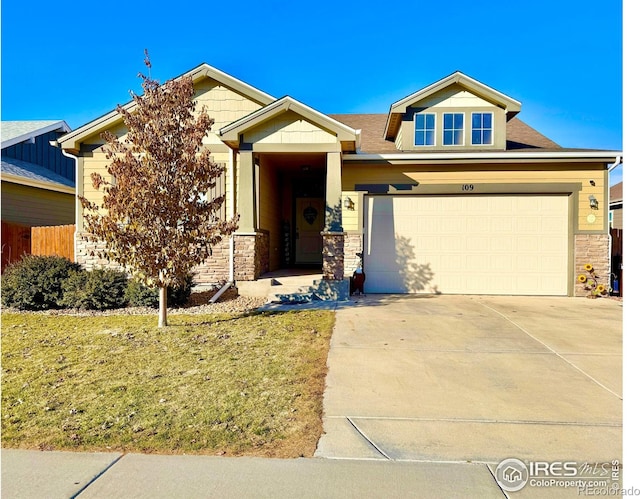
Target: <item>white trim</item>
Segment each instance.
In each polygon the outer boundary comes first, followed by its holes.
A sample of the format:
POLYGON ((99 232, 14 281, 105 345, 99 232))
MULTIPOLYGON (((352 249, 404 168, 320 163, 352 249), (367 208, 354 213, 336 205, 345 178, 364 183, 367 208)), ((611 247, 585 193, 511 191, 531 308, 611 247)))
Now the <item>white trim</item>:
POLYGON ((436 146, 437 142, 437 135, 438 131, 437 122, 437 118, 438 114, 434 112, 416 112, 414 115, 413 126, 414 124, 413 133, 413 143, 414 147, 423 148, 432 148, 436 146), (418 130, 416 124, 416 118, 419 116, 425 116, 425 125, 424 132, 429 131, 426 127, 426 116, 431 114, 434 118, 433 137, 433 144, 421 144, 423 145, 416 144, 416 134, 418 130))
POLYGON ((587 151, 565 152, 564 151, 552 152, 479 152, 427 153, 394 153, 372 154, 343 154, 343 160, 348 161, 409 161, 432 160, 442 161, 475 160, 479 162, 484 162, 487 160, 513 160, 517 159, 536 160, 552 160, 567 161, 576 160, 613 161, 617 156, 621 156, 622 152, 610 151, 587 151))
POLYGON ((221 137, 224 135, 253 121, 260 121, 260 117, 267 115, 282 106, 285 112, 291 110, 301 115, 300 111, 304 111, 314 117, 321 122, 327 122, 327 124, 336 127, 349 134, 354 135, 354 139, 357 143, 357 130, 354 129, 300 102, 289 96, 286 96, 282 98, 218 130, 216 134, 221 137), (296 106, 301 109, 296 110, 296 106))
POLYGON ((25 141, 55 130, 61 129, 65 132, 71 132, 71 129, 65 121, 61 120, 49 125, 45 126, 41 128, 22 134, 22 135, 5 140, 2 141, 1 146, 2 149, 18 144, 25 141))
POLYGON ((75 195, 75 187, 65 186, 60 184, 32 179, 3 172, 1 179, 2 181, 41 189, 75 195))
POLYGON ((489 112, 477 111, 471 111, 471 124, 470 128, 471 140, 471 146, 491 146, 494 144, 495 130, 495 117, 494 112, 490 111, 489 112), (483 125, 483 115, 490 114, 491 116, 491 129, 490 127, 491 135, 491 143, 486 143, 482 142, 483 137, 482 133, 486 130, 483 125), (481 142, 477 144, 473 142, 473 134, 474 130, 473 123, 473 116, 476 114, 480 115, 480 119, 481 125, 479 129, 478 129, 481 133, 481 142))
MULTIPOLYGON (((257 94, 262 100, 269 101, 275 101, 274 97, 236 78, 205 63, 203 63, 195 68, 167 81, 177 80, 188 76, 193 78, 201 73, 213 79, 217 76, 221 83, 226 84, 230 82, 239 86, 241 88, 233 88, 233 90, 240 92, 244 89, 257 94)), ((121 116, 116 109, 97 118, 60 138, 57 142, 61 145, 73 140, 75 147, 76 137, 83 137, 85 133, 94 130, 96 132, 118 121, 121 116)), ((133 99, 120 107, 126 110, 130 110, 136 106, 135 101, 133 99)))
POLYGON ((466 119, 465 112, 449 111, 441 113, 443 126, 442 129, 442 147, 456 147, 465 146, 466 144, 465 135, 466 137, 465 125, 466 119), (462 143, 456 143, 454 142, 450 144, 445 144, 445 133, 449 130, 452 134, 452 140, 455 141, 455 132, 459 130, 455 126, 455 115, 461 115, 463 119, 462 122, 462 127, 460 130, 462 133, 462 143), (452 128, 446 130, 444 122, 446 115, 452 115, 452 128))
POLYGON ((491 94, 497 95, 503 99, 519 106, 521 106, 522 103, 470 77, 459 71, 456 71, 455 73, 421 89, 400 100, 390 105, 391 111, 395 108, 413 100, 418 97, 422 97, 422 94, 428 94, 433 91, 444 85, 447 86, 451 84, 463 82, 462 84, 464 87, 464 80, 481 87, 486 91, 491 94))

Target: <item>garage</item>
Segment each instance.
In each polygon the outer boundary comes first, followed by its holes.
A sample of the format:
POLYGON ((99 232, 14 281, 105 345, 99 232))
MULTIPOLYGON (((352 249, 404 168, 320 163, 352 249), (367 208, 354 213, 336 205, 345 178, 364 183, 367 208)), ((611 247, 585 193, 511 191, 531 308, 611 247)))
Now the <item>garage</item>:
POLYGON ((475 195, 425 196, 397 195, 370 195, 365 197, 364 269, 366 273, 365 290, 370 293, 429 293, 517 295, 568 295, 569 243, 569 195, 475 195))

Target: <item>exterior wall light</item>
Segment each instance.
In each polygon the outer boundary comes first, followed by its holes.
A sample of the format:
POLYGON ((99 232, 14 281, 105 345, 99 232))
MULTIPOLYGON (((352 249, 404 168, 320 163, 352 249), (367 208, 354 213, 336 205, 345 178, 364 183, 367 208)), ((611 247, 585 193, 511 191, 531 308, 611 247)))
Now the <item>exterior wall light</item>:
POLYGON ((355 210, 355 204, 353 200, 349 197, 346 197, 343 203, 344 207, 348 210, 353 211, 355 210))
POLYGON ((598 210, 598 201, 593 194, 589 196, 590 208, 594 210, 598 210))

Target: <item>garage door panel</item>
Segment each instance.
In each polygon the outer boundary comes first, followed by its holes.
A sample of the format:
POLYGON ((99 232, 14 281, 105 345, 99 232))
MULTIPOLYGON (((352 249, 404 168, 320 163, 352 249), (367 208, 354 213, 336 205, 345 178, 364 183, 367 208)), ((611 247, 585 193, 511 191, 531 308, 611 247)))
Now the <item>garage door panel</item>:
POLYGON ((479 196, 367 196, 366 204, 365 270, 367 274, 366 288, 368 292, 419 293, 435 292, 469 294, 485 294, 566 295, 568 264, 568 196, 479 196))

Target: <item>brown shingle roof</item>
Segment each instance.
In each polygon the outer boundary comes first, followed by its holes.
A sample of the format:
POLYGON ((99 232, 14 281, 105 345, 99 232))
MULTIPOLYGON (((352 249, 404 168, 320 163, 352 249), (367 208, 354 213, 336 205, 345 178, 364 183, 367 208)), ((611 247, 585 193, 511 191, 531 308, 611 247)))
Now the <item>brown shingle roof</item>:
POLYGON ((620 182, 610 188, 610 198, 609 202, 611 203, 616 202, 621 202, 623 199, 623 182, 620 182))
MULTIPOLYGON (((361 153, 396 153, 401 152, 395 147, 395 143, 384 139, 384 132, 387 118, 387 114, 332 114, 331 117, 352 128, 361 130, 361 153)), ((528 149, 562 150, 563 148, 548 138, 538 132, 517 118, 513 118, 507 124, 507 150, 528 149)))

